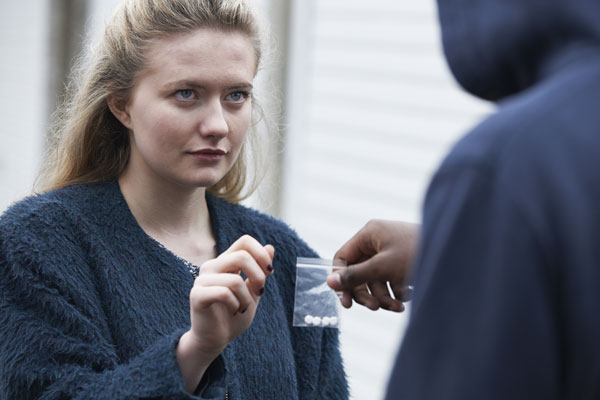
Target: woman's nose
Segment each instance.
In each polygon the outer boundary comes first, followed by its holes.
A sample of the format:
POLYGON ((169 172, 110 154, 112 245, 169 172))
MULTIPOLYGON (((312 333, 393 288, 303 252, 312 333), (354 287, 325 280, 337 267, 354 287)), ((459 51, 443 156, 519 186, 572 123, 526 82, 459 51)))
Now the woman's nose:
POLYGON ((229 131, 229 127, 225 118, 223 107, 220 101, 212 101, 206 105, 206 107, 199 123, 198 129, 201 135, 209 137, 211 136, 218 137, 223 137, 227 135, 229 131))

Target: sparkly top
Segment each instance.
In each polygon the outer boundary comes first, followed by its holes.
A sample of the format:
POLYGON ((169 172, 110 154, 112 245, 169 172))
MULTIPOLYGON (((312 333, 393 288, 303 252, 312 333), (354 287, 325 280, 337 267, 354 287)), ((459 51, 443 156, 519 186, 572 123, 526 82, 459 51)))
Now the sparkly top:
POLYGON ((173 252, 161 243, 152 238, 159 246, 170 253, 185 265, 195 279, 199 276, 200 267, 179 256, 173 252))

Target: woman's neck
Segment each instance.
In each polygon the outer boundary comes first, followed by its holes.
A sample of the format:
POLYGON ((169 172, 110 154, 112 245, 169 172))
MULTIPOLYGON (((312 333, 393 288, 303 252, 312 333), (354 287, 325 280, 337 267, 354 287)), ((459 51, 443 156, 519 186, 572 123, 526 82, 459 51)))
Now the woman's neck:
POLYGON ((129 174, 126 170, 118 179, 121 191, 134 217, 145 232, 177 255, 191 262, 198 264, 215 256, 215 241, 210 222, 210 217, 205 196, 205 188, 190 188, 164 181, 159 181, 129 174))

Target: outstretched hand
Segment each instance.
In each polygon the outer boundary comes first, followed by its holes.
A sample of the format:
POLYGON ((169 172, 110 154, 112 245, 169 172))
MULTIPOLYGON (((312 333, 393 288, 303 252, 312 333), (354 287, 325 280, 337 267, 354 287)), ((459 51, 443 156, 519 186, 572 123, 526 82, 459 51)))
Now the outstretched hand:
POLYGON ((187 390, 192 393, 209 364, 219 355, 228 343, 248 329, 252 322, 260 299, 263 294, 267 276, 273 273, 272 261, 275 249, 270 245, 262 245, 252 237, 245 235, 232 244, 228 249, 216 258, 203 263, 190 294, 191 328, 181 337, 177 349, 177 357, 187 390), (246 278, 241 277, 242 271, 246 278))
POLYGON ((338 269, 327 277, 327 282, 332 289, 343 292, 341 300, 343 306, 347 308, 351 307, 353 300, 369 309, 376 310, 380 308, 398 312, 404 311, 404 302, 409 300, 411 291, 406 284, 406 278, 416 250, 420 225, 404 222, 381 220, 371 220, 338 250, 334 257, 334 266, 345 262, 349 267, 338 269))

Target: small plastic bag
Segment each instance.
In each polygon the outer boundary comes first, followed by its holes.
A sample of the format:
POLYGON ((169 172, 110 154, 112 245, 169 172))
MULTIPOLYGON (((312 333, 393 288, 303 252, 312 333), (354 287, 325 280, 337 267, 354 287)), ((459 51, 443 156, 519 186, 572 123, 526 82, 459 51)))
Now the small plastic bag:
POLYGON ((342 268, 343 266, 333 266, 332 261, 318 258, 306 258, 298 257, 296 268, 296 280, 293 322, 293 327, 317 327, 338 328, 339 324, 339 295, 328 286, 326 282, 326 277, 335 269, 342 268))

